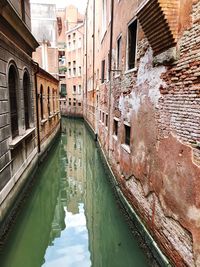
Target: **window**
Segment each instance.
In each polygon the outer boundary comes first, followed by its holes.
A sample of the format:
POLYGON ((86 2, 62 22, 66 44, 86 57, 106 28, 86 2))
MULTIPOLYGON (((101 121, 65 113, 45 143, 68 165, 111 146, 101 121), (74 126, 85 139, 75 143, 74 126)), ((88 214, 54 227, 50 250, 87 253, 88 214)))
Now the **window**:
POLYGON ((73 85, 73 93, 76 94, 76 85, 73 85))
POLYGON ((66 84, 61 84, 61 97, 65 97, 66 95, 66 84))
POLYGON ((107 81, 111 80, 110 79, 110 69, 109 71, 110 63, 110 53, 108 53, 107 67, 107 81))
POLYGON ((73 39, 75 39, 76 35, 76 33, 73 33, 73 39))
POLYGON ((53 88, 52 90, 52 94, 53 108, 53 112, 55 112, 55 94, 54 96, 55 92, 53 88))
POLYGON ((107 0, 102 0, 102 33, 103 35, 106 30, 106 23, 107 9, 106 11, 107 4, 107 0))
POLYGON ((21 0, 21 9, 22 19, 25 23, 25 0, 21 0))
POLYGON ((104 83, 105 75, 105 60, 102 60, 101 65, 101 83, 104 83))
POLYGON ((118 134, 118 121, 114 119, 113 129, 113 133, 116 137, 118 134))
POLYGON ((71 77, 71 69, 68 69, 68 77, 71 77))
POLYGON ((68 40, 72 39, 71 38, 71 35, 68 35, 68 40))
POLYGON ((73 39, 73 49, 75 49, 76 43, 75 39, 74 41, 73 39))
POLYGON ((124 127, 125 125, 125 144, 129 146, 130 146, 130 137, 131 127, 125 124, 124 127))
POLYGON ((9 92, 10 107, 11 125, 12 138, 16 137, 19 133, 18 126, 18 118, 17 101, 17 73, 15 68, 12 64, 9 70, 8 80, 9 92))
POLYGON ((81 106, 81 103, 79 101, 78 106, 81 106))
POLYGON ((43 87, 41 84, 40 89, 40 106, 41 120, 44 119, 43 108, 43 87))
POLYGON ((73 106, 76 106, 76 102, 73 102, 73 106))
POLYGON ((104 111, 102 114, 102 121, 104 124, 104 111))
POLYGON ((78 40, 78 48, 81 48, 82 46, 82 41, 80 37, 78 40))
POLYGON ((71 102, 69 100, 69 106, 71 106, 71 102))
POLYGON ((81 66, 79 66, 79 76, 81 76, 81 66))
POLYGON ((119 70, 120 70, 121 66, 121 48, 122 40, 122 36, 120 36, 117 41, 117 56, 116 69, 119 70))
POLYGON ((29 123, 30 118, 29 109, 30 97, 29 93, 30 95, 30 81, 29 76, 27 72, 25 72, 23 78, 23 86, 24 102, 24 109, 25 125, 25 129, 29 129, 30 127, 30 121, 29 123))
POLYGON ((107 128, 108 124, 108 114, 106 114, 106 120, 105 125, 107 128))
POLYGON ((81 94, 81 85, 79 85, 78 88, 78 93, 81 94))
POLYGON ((137 19, 128 26, 128 69, 131 69, 135 67, 136 53, 136 47, 137 31, 137 19))
POLYGON ((50 88, 48 87, 47 101, 48 101, 47 105, 48 111, 48 116, 50 116, 50 88))
POLYGON ((73 68, 73 76, 76 76, 76 68, 73 68))

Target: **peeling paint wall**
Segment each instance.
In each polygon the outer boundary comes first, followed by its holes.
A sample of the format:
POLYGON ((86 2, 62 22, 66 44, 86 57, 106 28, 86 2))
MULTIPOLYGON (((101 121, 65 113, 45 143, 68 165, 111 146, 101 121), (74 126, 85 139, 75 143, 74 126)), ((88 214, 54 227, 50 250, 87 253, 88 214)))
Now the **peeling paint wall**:
MULTIPOLYGON (((93 102, 93 109, 98 111, 93 114, 96 120, 98 137, 110 164, 117 177, 120 186, 130 203, 140 216, 164 253, 168 256, 175 266, 200 266, 200 215, 200 196, 199 192, 200 184, 200 59, 200 2, 184 0, 184 5, 179 5, 179 11, 177 35, 177 45, 155 56, 151 47, 140 24, 138 22, 136 68, 127 71, 127 24, 136 17, 138 6, 137 1, 130 1, 124 0, 114 4, 114 8, 112 60, 112 70, 116 69, 117 40, 120 35, 122 36, 121 52, 121 72, 111 72, 111 81, 107 80, 102 84, 99 78, 96 84, 94 96, 98 95, 99 99, 98 106, 96 104, 96 98, 93 102), (131 126, 130 146, 125 145, 125 128, 124 123, 131 126), (113 122, 115 118, 118 122, 118 133, 116 137, 113 132, 113 122), (107 126, 105 118, 108 114, 108 121, 107 126)), ((95 50, 95 75, 101 72, 100 64, 102 60, 106 59, 109 53, 110 25, 108 21, 107 30, 102 40, 97 38, 95 50)), ((90 121, 92 116, 85 114, 86 119, 90 121)), ((99 26, 99 15, 96 19, 97 29, 99 26)), ((108 66, 108 61, 106 61, 106 69, 108 66)), ((89 6, 93 2, 89 0, 89 6)), ((89 50, 89 56, 93 57, 89 50)))

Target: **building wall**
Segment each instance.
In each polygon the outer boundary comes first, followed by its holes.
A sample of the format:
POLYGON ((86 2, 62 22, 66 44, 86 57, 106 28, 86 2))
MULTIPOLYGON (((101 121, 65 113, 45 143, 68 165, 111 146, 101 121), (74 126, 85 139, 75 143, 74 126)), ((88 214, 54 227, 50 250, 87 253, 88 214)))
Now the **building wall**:
POLYGON ((61 107, 61 111, 63 115, 76 116, 83 116, 83 45, 84 37, 83 16, 79 14, 78 10, 75 6, 71 5, 62 10, 58 9, 57 14, 58 27, 59 53, 59 70, 60 84, 61 88, 60 90, 61 94, 60 103, 61 107), (62 88, 64 84, 66 87, 66 95, 64 95, 62 88))
POLYGON ((84 76, 84 97, 84 113, 87 120, 98 135, 99 140, 117 178, 120 186, 130 203, 140 216, 162 250, 170 259, 175 266, 196 266, 200 265, 199 234, 199 200, 198 187, 200 175, 199 164, 199 82, 199 54, 200 50, 199 41, 200 32, 199 23, 200 6, 199 1, 189 1, 185 0, 183 4, 178 1, 170 1, 171 5, 166 5, 166 1, 114 1, 113 33, 110 39, 111 26, 109 13, 111 1, 106 1, 106 17, 104 31, 102 21, 103 1, 98 1, 94 9, 94 1, 89 0, 86 13, 85 30, 86 34, 85 41, 86 66, 84 76), (128 49, 128 26, 137 19, 136 55, 135 66, 129 70, 127 69, 128 49), (119 66, 117 62, 117 42, 121 35, 121 56, 119 66), (101 68, 102 60, 105 60, 105 81, 101 81, 101 68), (109 80, 109 66, 110 40, 112 41, 112 51, 110 81, 109 80), (127 127, 130 127, 130 144, 125 137, 127 127), (118 125, 118 134, 114 134, 114 118, 118 125))
POLYGON ((24 174, 28 172, 34 164, 37 153, 35 114, 35 108, 34 97, 35 97, 32 61, 30 54, 38 45, 36 41, 26 27, 21 19, 16 12, 18 7, 16 2, 9 1, 14 5, 15 9, 13 9, 8 1, 2 8, 2 19, 5 19, 5 22, 0 21, 0 26, 2 30, 0 34, 0 121, 0 224, 11 206, 14 198, 25 180, 24 174), (15 117, 17 119, 11 119, 13 112, 11 101, 14 97, 16 101, 16 106, 13 108, 16 110, 15 117), (14 80, 16 85, 15 96, 12 95, 11 90, 14 86, 13 84, 14 80), (17 125, 15 135, 13 133, 13 122, 17 125), (16 27, 12 29, 13 18, 15 21, 16 27), (24 84, 25 76, 27 74, 27 85, 24 84), (24 43, 17 43, 21 38, 24 43), (9 28, 5 29, 4 25, 9 25, 9 28), (24 104, 27 99, 27 106, 24 104), (27 97, 25 96, 25 92, 27 92, 27 97))
POLYGON ((42 69, 40 68, 38 73, 37 74, 38 101, 39 119, 39 132, 40 140, 41 152, 45 151, 49 143, 53 137, 58 131, 60 127, 60 119, 59 96, 59 81, 57 80, 52 76, 48 73, 47 73, 42 69), (48 92, 48 87, 49 89, 49 95, 48 92), (42 113, 42 108, 43 110, 43 116, 42 113))
POLYGON ((32 32, 35 37, 40 45, 37 49, 33 54, 34 61, 38 62, 43 69, 50 73, 56 78, 58 78, 58 57, 57 34, 57 25, 56 8, 56 4, 47 4, 31 3, 31 14, 32 32))

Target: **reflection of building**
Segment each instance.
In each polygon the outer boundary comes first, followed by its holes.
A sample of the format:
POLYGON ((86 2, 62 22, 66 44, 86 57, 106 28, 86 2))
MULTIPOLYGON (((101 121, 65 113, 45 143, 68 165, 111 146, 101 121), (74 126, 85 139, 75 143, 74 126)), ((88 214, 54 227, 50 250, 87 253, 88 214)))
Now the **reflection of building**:
POLYGON ((33 59, 39 63, 40 67, 50 73, 58 79, 58 58, 57 35, 57 28, 56 9, 56 5, 48 4, 32 3, 31 6, 32 31, 35 37, 40 45, 37 49, 35 53, 33 53, 33 59))

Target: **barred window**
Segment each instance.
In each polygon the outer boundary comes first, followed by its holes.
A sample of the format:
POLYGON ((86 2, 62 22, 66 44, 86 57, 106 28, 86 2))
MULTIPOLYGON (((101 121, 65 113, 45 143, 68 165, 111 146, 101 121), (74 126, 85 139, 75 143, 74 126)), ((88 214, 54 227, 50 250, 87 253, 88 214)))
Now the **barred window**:
POLYGON ((19 133, 18 124, 18 118, 17 101, 17 73, 15 67, 12 65, 9 70, 8 81, 9 91, 10 109, 11 124, 11 128, 12 138, 16 137, 19 133))

